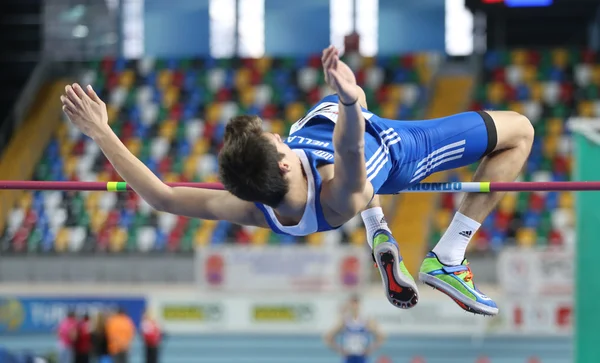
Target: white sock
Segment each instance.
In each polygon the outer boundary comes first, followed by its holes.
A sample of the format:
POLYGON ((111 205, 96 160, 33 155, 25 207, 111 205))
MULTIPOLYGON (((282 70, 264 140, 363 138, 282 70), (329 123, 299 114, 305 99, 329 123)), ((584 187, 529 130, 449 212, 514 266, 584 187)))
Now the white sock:
POLYGON ((385 217, 381 207, 374 207, 369 209, 368 209, 361 212, 361 216, 366 228, 367 240, 369 245, 372 250, 373 244, 373 239, 375 232, 383 229, 391 233, 391 232, 385 219, 385 217))
POLYGON ((461 264, 464 259, 467 246, 481 225, 480 223, 458 212, 457 212, 454 217, 448 228, 435 247, 434 247, 433 251, 437 256, 441 263, 452 266, 461 264))

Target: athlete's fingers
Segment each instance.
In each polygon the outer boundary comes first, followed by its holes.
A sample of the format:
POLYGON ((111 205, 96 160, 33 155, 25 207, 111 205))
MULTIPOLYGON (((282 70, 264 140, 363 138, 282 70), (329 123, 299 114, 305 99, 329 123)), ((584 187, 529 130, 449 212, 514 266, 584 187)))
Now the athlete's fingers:
POLYGON ((75 116, 74 115, 75 111, 68 106, 64 105, 62 107, 63 112, 71 119, 75 116))
POLYGON ((81 100, 75 92, 72 86, 68 85, 65 89, 66 91, 65 93, 69 100, 71 100, 72 103, 77 106, 81 103, 81 100))
POLYGON ((79 84, 75 83, 73 84, 73 88, 75 92, 79 97, 82 101, 88 99, 90 99, 89 98, 83 89, 79 84))
POLYGON ((327 69, 331 68, 331 67, 333 63, 334 59, 333 59, 335 56, 333 51, 330 51, 327 55, 327 56, 323 64, 324 68, 327 69))
POLYGON ((326 48, 328 49, 324 50, 322 58, 322 63, 324 67, 327 63, 327 61, 331 55, 331 53, 332 53, 330 48, 326 48))
POLYGON ((60 96, 61 102, 62 102, 64 107, 67 107, 71 109, 71 110, 75 110, 76 108, 72 101, 67 97, 63 95, 60 96))
POLYGON ((97 103, 101 104, 103 102, 93 89, 91 85, 88 85, 86 88, 88 96, 94 101, 97 103))

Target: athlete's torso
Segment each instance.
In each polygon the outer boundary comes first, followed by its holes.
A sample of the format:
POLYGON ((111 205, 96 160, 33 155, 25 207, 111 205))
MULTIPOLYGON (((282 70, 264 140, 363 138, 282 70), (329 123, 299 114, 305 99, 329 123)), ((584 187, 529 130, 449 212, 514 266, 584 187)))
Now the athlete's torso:
MULTIPOLYGON (((334 163, 333 131, 338 118, 338 99, 336 95, 326 97, 309 110, 307 115, 292 125, 289 136, 283 141, 300 157, 308 182, 308 194, 305 212, 300 222, 293 226, 283 226, 277 219, 273 208, 260 204, 256 204, 264 215, 271 229, 277 233, 301 236, 334 229, 339 226, 330 226, 324 216, 320 198, 324 175, 333 175, 332 171, 328 173, 320 173, 320 169, 334 163)), ((382 119, 363 108, 363 116, 366 122, 365 127, 365 156, 367 172, 367 179, 373 187, 373 192, 378 195, 386 186, 386 182, 395 164, 402 159, 402 151, 399 145, 401 137, 398 131, 392 128, 382 119)))
POLYGON ((365 358, 370 339, 370 333, 368 329, 366 320, 360 318, 356 319, 348 317, 344 321, 344 326, 341 335, 341 344, 344 351, 348 356, 357 358, 360 357, 365 358))

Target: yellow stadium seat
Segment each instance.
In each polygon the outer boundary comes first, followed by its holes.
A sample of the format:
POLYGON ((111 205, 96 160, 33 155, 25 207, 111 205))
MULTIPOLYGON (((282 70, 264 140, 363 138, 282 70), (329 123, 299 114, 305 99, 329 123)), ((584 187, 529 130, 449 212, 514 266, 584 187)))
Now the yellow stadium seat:
POLYGON ((71 152, 73 148, 74 142, 69 139, 64 139, 60 145, 60 152, 63 158, 65 158, 69 155, 71 155, 71 152))
POLYGON ((303 104, 299 102, 293 102, 295 103, 290 103, 286 108, 285 115, 286 119, 292 121, 298 120, 304 116, 305 114, 305 108, 303 104))
POLYGON ((54 247, 57 252, 63 252, 67 250, 69 243, 70 234, 68 229, 64 227, 61 227, 58 232, 56 236, 54 247))
POLYGON ((123 228, 118 227, 111 230, 110 233, 109 249, 113 252, 119 252, 123 251, 127 241, 128 236, 127 231, 123 228))
POLYGON ((255 94, 256 92, 254 87, 247 87, 240 91, 240 102, 244 107, 248 107, 252 105, 255 101, 255 94))
POLYGON ((60 123, 56 130, 56 135, 57 139, 61 142, 65 140, 67 137, 68 132, 67 125, 68 125, 67 122, 62 122, 64 123, 60 123))
POLYGON ((318 246, 322 245, 324 237, 324 234, 322 233, 314 233, 312 234, 311 234, 306 237, 307 239, 308 244, 314 246, 318 246))
POLYGON ((170 108, 174 106, 177 102, 179 98, 179 89, 175 87, 168 87, 165 91, 163 100, 163 104, 166 108, 170 108))
POLYGON ((358 228, 350 233, 350 242, 352 245, 359 246, 363 246, 366 242, 366 233, 364 228, 358 228))
POLYGON ((569 55, 567 51, 567 50, 560 48, 561 49, 556 49, 552 51, 552 64, 557 67, 562 69, 567 67, 569 59, 569 55))
POLYGON ((104 211, 99 209, 97 209, 91 213, 90 224, 90 228, 93 233, 98 233, 104 224, 107 218, 107 212, 104 211))
POLYGON ((251 73, 249 69, 245 68, 240 68, 236 73, 234 83, 235 81, 235 87, 239 90, 240 90, 244 89, 250 85, 251 81, 251 73))
POLYGON ((78 157, 74 155, 68 155, 64 164, 64 170, 65 174, 69 177, 73 176, 75 174, 78 162, 78 157))
POLYGON ((275 133, 276 134, 283 135, 285 126, 283 121, 279 119, 275 119, 270 122, 271 132, 275 133))
POLYGON ((500 103, 504 101, 505 97, 504 85, 498 82, 494 82, 489 85, 488 92, 488 98, 491 102, 496 104, 500 103))
POLYGON ((548 135, 544 138, 543 147, 543 151, 544 155, 548 158, 553 158, 556 154, 558 148, 558 144, 560 139, 560 136, 548 135))
POLYGON ((381 110, 381 117, 391 119, 396 119, 396 117, 398 113, 399 106, 397 103, 393 102, 387 102, 382 105, 381 110))
POLYGON ((97 181, 102 182, 107 182, 112 181, 110 175, 111 174, 106 171, 102 171, 97 174, 97 181))
POLYGON ((127 89, 131 88, 135 80, 135 75, 133 71, 134 70, 127 69, 122 72, 119 78, 119 82, 120 86, 124 87, 127 89))
POLYGON ((199 138, 196 142, 193 147, 192 154, 196 156, 205 154, 208 149, 209 145, 208 141, 203 138, 199 138))
POLYGON ((546 129, 548 134, 551 135, 559 136, 563 134, 563 123, 561 119, 559 118, 552 118, 547 121, 547 127, 546 129))
POLYGON ((167 69, 164 69, 159 72, 157 79, 157 85, 160 89, 164 89, 171 85, 173 76, 171 71, 167 69))
POLYGON ((574 197, 572 192, 563 192, 559 194, 559 198, 558 202, 559 208, 570 209, 574 208, 574 197))
POLYGON ((450 210, 444 209, 438 209, 435 216, 434 223, 436 229, 439 230, 444 230, 450 223, 452 217, 451 212, 450 210))
POLYGON ((403 92, 403 88, 402 85, 398 84, 394 84, 389 86, 387 96, 388 94, 388 101, 390 102, 397 103, 401 100, 403 92))
POLYGON ((511 213, 515 210, 516 202, 516 197, 514 193, 507 193, 501 200, 499 204, 499 210, 504 213, 511 213))
POLYGON ((108 104, 107 105, 107 109, 108 121, 109 125, 111 125, 118 121, 117 114, 118 116, 118 110, 115 106, 108 104))
POLYGON ((374 57, 363 57, 362 60, 362 67, 365 68, 369 68, 373 67, 376 63, 376 58, 374 57))
POLYGON ((596 85, 600 85, 600 65, 596 65, 592 67, 592 75, 591 80, 592 78, 592 83, 596 85))
POLYGON ((536 244, 537 240, 537 235, 535 230, 531 228, 522 228, 517 231, 516 237, 518 245, 525 247, 530 247, 536 244))
POLYGON ((264 57, 257 59, 255 64, 258 71, 262 74, 266 73, 271 67, 272 61, 272 59, 268 57, 264 57))
POLYGON ((251 237, 251 244, 254 245, 264 245, 268 242, 271 231, 269 229, 263 228, 257 228, 254 232, 251 237))
POLYGON ((28 210, 31 206, 33 198, 32 192, 30 191, 24 191, 21 196, 19 200, 19 207, 23 209, 24 210, 28 210))
POLYGON ((90 192, 86 199, 85 200, 85 206, 87 213, 91 213, 97 209, 99 197, 100 197, 99 192, 90 192))
POLYGON ((537 82, 534 82, 529 85, 530 87, 530 92, 531 100, 534 101, 541 101, 543 97, 543 88, 541 84, 537 82))
POLYGON ((419 77, 422 83, 426 84, 430 82, 433 75, 433 73, 431 69, 427 66, 417 66, 416 70, 419 77))
POLYGON ((164 181, 167 183, 172 183, 179 182, 179 174, 171 172, 168 172, 164 177, 164 181))
POLYGON ((185 178, 189 180, 193 179, 196 173, 197 165, 198 161, 198 157, 194 155, 192 155, 184 162, 183 175, 185 178))
POLYGON ((537 76, 537 67, 532 65, 526 65, 522 66, 522 78, 523 82, 527 83, 531 83, 536 82, 537 76))
POLYGON ((141 141, 139 138, 135 137, 130 139, 126 142, 126 146, 131 153, 137 156, 139 155, 141 148, 141 141))
POLYGON ((590 101, 580 101, 577 107, 578 116, 585 117, 593 117, 594 111, 594 106, 592 102, 590 101))
POLYGON ((159 133, 160 136, 165 138, 170 141, 172 140, 175 134, 176 128, 176 122, 173 120, 167 120, 162 124, 160 128, 159 133))
POLYGON ((523 114, 524 112, 524 108, 522 103, 520 102, 511 102, 509 105, 509 110, 514 111, 518 113, 523 114))
POLYGON ((219 120, 221 116, 222 112, 222 107, 220 103, 213 103, 209 105, 208 104, 206 111, 206 118, 208 122, 213 121, 219 120))
POLYGON ((203 222, 202 226, 197 231, 194 238, 194 242, 196 246, 204 246, 210 244, 213 231, 217 224, 217 221, 207 221, 209 220, 203 222))
POLYGON ((210 175, 209 175, 204 178, 204 181, 208 183, 215 183, 219 182, 219 180, 218 175, 214 174, 210 175))
POLYGON ((511 60, 511 64, 519 65, 523 65, 526 64, 527 60, 527 51, 526 51, 522 49, 516 49, 518 50, 513 50, 510 55, 511 60))

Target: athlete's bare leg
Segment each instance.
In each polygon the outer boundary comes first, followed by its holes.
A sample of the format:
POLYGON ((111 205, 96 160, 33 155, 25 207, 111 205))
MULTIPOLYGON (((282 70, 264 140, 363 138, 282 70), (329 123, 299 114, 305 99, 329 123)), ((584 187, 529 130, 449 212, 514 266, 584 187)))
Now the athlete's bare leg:
MULTIPOLYGON (((431 253, 427 255, 421 267, 419 275, 420 280, 442 291, 456 301, 464 310, 485 315, 497 315, 498 307, 494 301, 479 291, 473 281, 473 275, 464 258, 465 252, 468 244, 484 220, 502 198, 505 193, 468 193, 463 200, 449 227, 431 253)), ((529 155, 534 135, 533 127, 527 118, 515 112, 505 111, 501 112, 488 112, 494 122, 497 132, 497 144, 493 152, 483 158, 474 176, 474 181, 488 181, 495 182, 512 181, 516 179, 529 155)))

